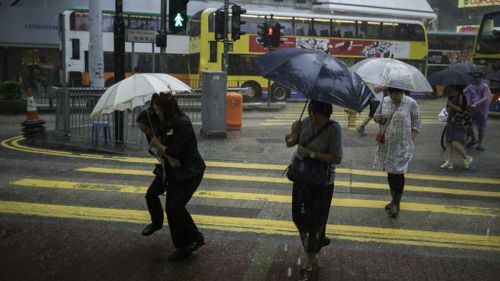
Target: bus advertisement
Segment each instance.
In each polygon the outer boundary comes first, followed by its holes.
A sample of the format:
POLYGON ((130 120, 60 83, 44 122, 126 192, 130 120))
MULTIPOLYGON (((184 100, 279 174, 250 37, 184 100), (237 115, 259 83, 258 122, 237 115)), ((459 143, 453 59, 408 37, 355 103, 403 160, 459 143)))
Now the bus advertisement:
MULTIPOLYGON (((249 11, 241 17, 247 23, 242 26, 242 31, 247 32, 237 41, 232 43, 232 48, 228 56, 228 87, 250 87, 253 91, 253 99, 258 100, 267 97, 267 80, 262 77, 254 63, 254 59, 268 51, 258 43, 259 25, 271 20, 279 23, 284 27, 281 48, 305 48, 328 52, 334 56, 343 60, 346 64, 351 65, 367 57, 392 57, 409 63, 420 69, 425 75, 426 65, 426 59, 428 52, 426 30, 422 23, 418 21, 361 17, 355 17, 320 14, 313 14, 285 13, 257 11, 249 11)), ((199 79, 200 72, 205 71, 221 70, 223 47, 223 43, 215 41, 215 19, 214 15, 215 9, 207 9, 194 15, 192 19, 196 21, 196 27, 190 31, 190 51, 191 63, 190 72, 190 79, 199 79)), ((269 90, 271 99, 275 101, 283 101, 290 97, 292 93, 277 83, 272 83, 269 90)))
POLYGON ((428 32, 428 53, 427 76, 437 71, 446 69, 450 64, 459 63, 466 63, 471 62, 474 42, 475 37, 475 33, 435 32, 428 32))

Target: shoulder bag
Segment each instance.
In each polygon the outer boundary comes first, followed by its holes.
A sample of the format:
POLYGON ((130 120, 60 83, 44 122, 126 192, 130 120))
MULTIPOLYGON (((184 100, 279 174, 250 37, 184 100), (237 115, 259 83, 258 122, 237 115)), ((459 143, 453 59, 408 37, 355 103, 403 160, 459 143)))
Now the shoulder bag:
MULTIPOLYGON (((298 152, 295 152, 292 158, 292 162, 285 171, 288 179, 292 182, 307 185, 313 185, 322 186, 330 184, 330 165, 315 159, 302 157, 298 152)), ((304 147, 323 132, 332 122, 330 121, 318 130, 319 131, 308 139, 301 145, 304 147)))

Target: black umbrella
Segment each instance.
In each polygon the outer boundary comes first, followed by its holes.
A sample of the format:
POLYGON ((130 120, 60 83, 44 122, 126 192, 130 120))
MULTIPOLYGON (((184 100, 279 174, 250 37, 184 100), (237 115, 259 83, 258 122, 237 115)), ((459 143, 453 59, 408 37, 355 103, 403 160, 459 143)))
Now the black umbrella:
POLYGON ((450 64, 448 68, 450 70, 456 71, 461 73, 468 74, 480 72, 482 73, 481 68, 477 65, 470 63, 456 63, 454 64, 450 64))
POLYGON ((472 76, 468 74, 448 69, 446 69, 434 73, 429 76, 428 80, 431 85, 441 85, 445 86, 452 85, 468 85, 474 83, 474 80, 472 76))
POLYGON ((367 87, 358 75, 351 71, 349 67, 339 60, 326 53, 312 50, 304 49, 287 48, 277 50, 261 56, 256 59, 256 64, 260 69, 261 73, 264 77, 282 84, 301 93, 308 98, 314 100, 337 105, 355 110, 359 112, 368 104, 372 94, 371 90, 367 87))
POLYGON ((500 70, 498 71, 497 71, 487 76, 486 78, 491 81, 495 81, 500 83, 500 70))

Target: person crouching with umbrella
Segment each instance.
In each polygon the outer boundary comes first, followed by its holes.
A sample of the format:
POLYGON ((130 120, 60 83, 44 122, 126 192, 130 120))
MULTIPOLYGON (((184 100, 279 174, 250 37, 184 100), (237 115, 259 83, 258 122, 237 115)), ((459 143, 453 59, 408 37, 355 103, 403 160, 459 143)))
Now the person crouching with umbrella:
MULTIPOLYGON (((294 156, 294 162, 300 159, 309 159, 319 166, 323 165, 327 170, 323 179, 319 179, 315 182, 310 182, 307 175, 301 179, 292 179, 290 172, 294 170, 291 164, 287 176, 293 181, 292 208, 292 217, 300 235, 306 255, 304 265, 300 272, 299 281, 312 280, 313 266, 317 265, 317 256, 321 248, 329 244, 329 239, 325 237, 325 231, 331 204, 334 188, 335 164, 340 164, 342 157, 342 135, 341 128, 338 122, 330 120, 333 105, 312 100, 308 107, 309 116, 302 121, 298 120, 292 124, 291 132, 285 136, 285 140, 287 147, 299 146, 294 156)), ((309 178, 315 177, 319 174, 311 169, 309 178)))
POLYGON ((396 218, 399 213, 401 200, 405 183, 405 179, 404 175, 413 156, 415 139, 420 130, 421 126, 419 108, 415 100, 408 96, 408 91, 393 87, 389 87, 387 90, 389 96, 385 97, 374 116, 374 121, 382 125, 381 131, 384 132, 385 140, 378 143, 374 164, 375 168, 383 170, 387 172, 389 185, 391 192, 392 199, 390 203, 385 206, 391 218, 396 218))
POLYGON ((158 117, 161 123, 159 136, 151 138, 151 146, 157 149, 164 158, 167 182, 166 187, 166 202, 165 207, 172 240, 176 250, 167 260, 171 261, 180 261, 188 258, 198 249, 204 245, 204 238, 198 229, 186 207, 193 194, 201 183, 206 166, 198 150, 196 137, 190 118, 180 110, 176 100, 171 93, 160 93, 160 95, 154 95, 151 101, 152 109, 158 117), (179 160, 178 165, 173 165, 168 161, 169 157, 179 160))

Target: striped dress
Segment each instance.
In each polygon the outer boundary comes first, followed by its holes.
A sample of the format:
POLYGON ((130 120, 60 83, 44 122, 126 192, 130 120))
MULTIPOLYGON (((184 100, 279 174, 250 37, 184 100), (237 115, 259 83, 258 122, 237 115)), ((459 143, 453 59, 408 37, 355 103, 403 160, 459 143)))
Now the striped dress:
POLYGON ((390 97, 385 97, 383 101, 377 110, 376 114, 382 114, 388 117, 394 112, 392 119, 388 124, 382 125, 385 130, 385 144, 378 144, 374 164, 374 168, 386 171, 387 173, 400 174, 406 173, 409 163, 413 156, 414 148, 414 144, 411 138, 412 129, 420 132, 421 125, 419 109, 418 105, 414 99, 405 95, 403 96, 400 104, 396 107, 390 97))

